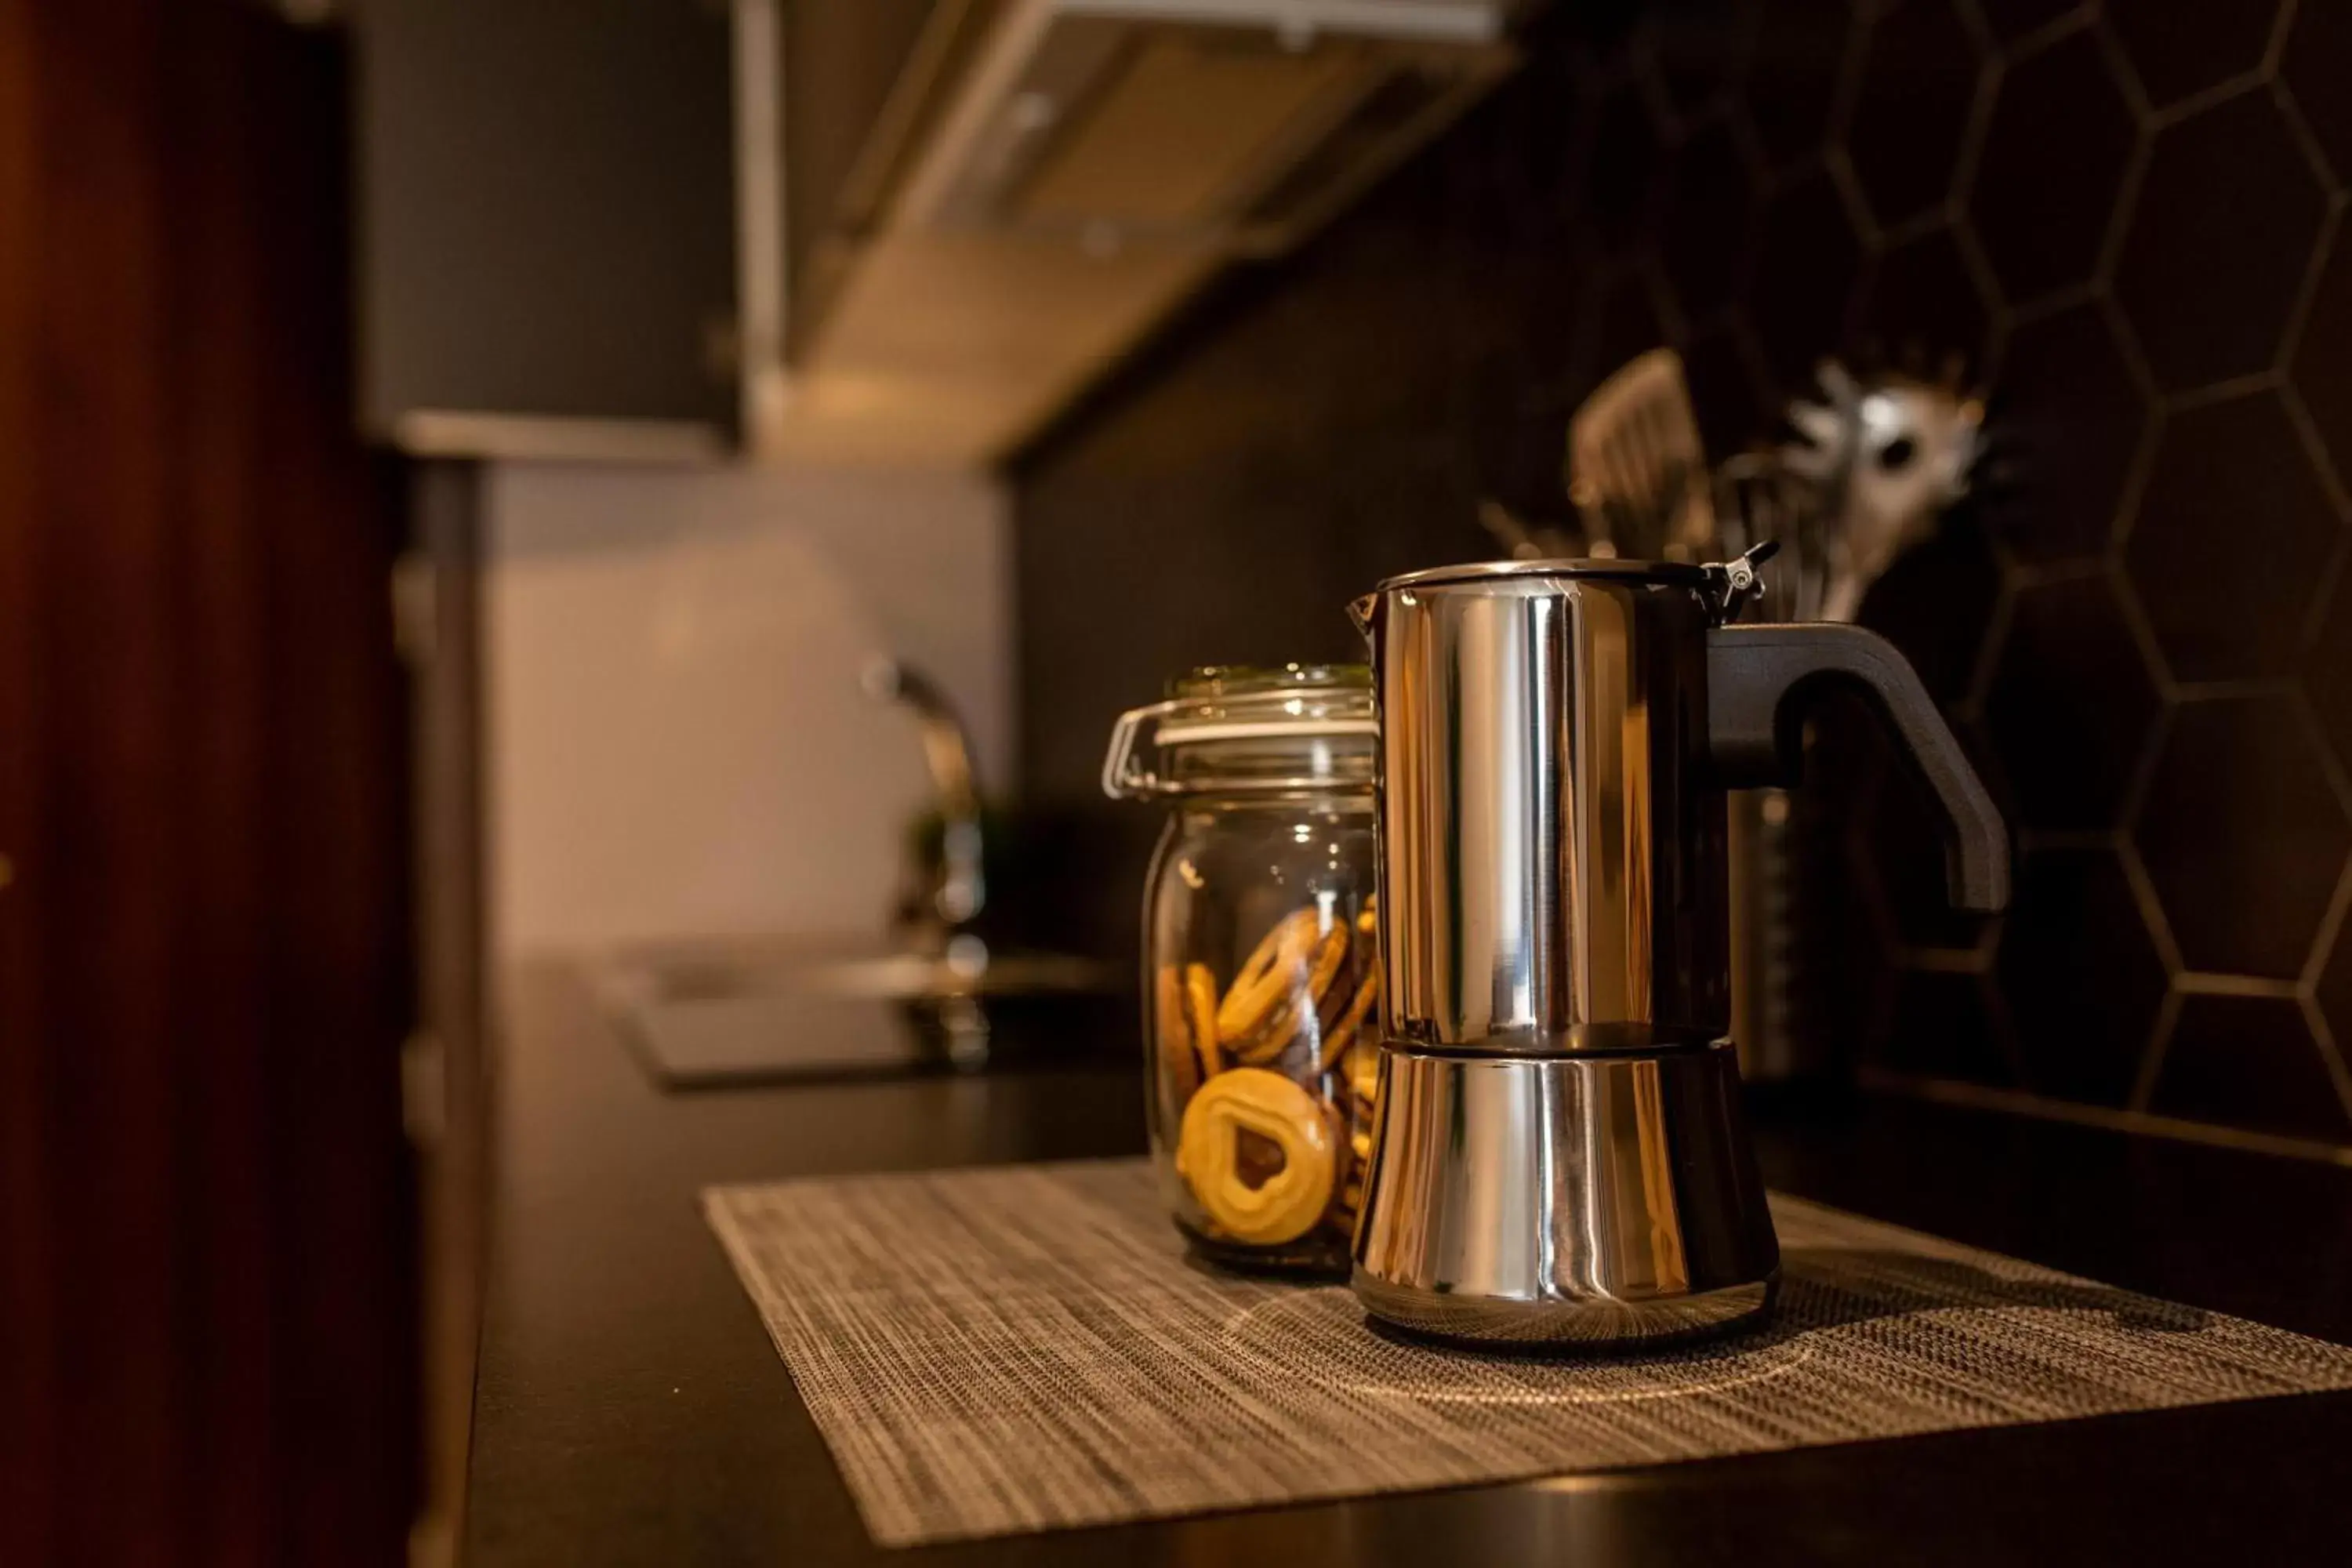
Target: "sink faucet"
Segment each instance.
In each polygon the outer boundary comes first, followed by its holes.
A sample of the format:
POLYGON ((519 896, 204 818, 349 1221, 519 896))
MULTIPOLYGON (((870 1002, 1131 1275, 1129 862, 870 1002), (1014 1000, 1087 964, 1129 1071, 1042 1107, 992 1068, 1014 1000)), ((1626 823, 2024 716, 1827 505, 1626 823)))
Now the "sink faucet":
POLYGON ((923 673, 898 659, 881 657, 866 667, 861 682, 870 697, 903 707, 915 720, 932 783, 940 831, 935 855, 928 842, 919 842, 910 858, 897 916, 898 927, 912 946, 930 956, 942 955, 981 912, 986 902, 981 805, 968 732, 940 688, 923 673))

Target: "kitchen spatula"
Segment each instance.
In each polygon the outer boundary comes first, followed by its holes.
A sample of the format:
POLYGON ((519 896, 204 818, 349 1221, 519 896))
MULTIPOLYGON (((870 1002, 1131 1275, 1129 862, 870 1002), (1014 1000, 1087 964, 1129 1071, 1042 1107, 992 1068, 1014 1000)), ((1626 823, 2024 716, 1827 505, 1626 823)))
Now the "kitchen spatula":
POLYGON ((1679 355, 1662 347, 1633 359, 1607 378, 1580 405, 1570 421, 1569 463, 1570 494, 1584 518, 1590 553, 1646 559, 1691 560, 1713 546, 1716 528, 1706 459, 1679 355))

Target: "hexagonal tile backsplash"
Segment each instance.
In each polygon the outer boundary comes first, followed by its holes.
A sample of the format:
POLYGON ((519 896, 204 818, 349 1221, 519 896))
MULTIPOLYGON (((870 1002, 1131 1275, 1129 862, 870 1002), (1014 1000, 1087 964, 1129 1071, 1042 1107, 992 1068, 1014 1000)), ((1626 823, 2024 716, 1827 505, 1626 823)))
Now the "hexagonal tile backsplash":
POLYGON ((2279 356, 2332 204, 2283 88, 2261 83, 2197 114, 2157 128, 2136 203, 2129 205, 2114 280, 2115 295, 2133 326, 2159 387, 2179 394, 2271 370, 2279 356))
POLYGON ((2062 288, 2086 284, 2095 274, 2126 173, 2137 147, 2138 129, 2116 68, 2095 34, 2085 28, 2015 64, 2002 76, 1971 185, 1969 219, 1999 287, 2009 300, 2031 300, 2062 288))
MULTIPOLYGON (((2352 5, 2294 0, 1626 0, 1549 9, 1528 35, 1529 69, 1313 246, 1227 290, 1017 468, 1029 792, 1079 813, 1092 781, 1045 736, 1100 726, 1183 664, 1235 657, 1346 657, 1353 645, 1328 610, 1385 572, 1493 552, 1471 520, 1487 497, 1537 518, 1566 509, 1559 474, 1565 415, 1613 364, 1660 340, 1683 351, 1706 441, 1719 454, 1761 437, 1822 355, 1927 368, 1955 361, 1990 394, 1991 445, 1976 498, 1873 595, 1863 616, 1913 654, 2010 814, 2020 850, 2015 907, 1989 928, 1947 918, 1925 816, 1871 741, 1838 738, 1816 818, 1811 1019, 1866 1069, 2279 1138, 2352 1145, 2352 236, 2343 223, 2352 149, 2352 5), (1199 609, 1154 598, 1150 554, 1105 518, 1199 516, 1188 550, 1223 565, 1265 647, 1198 644, 1199 609), (1280 578, 1255 566, 1273 533, 1328 566, 1280 578), (1284 408, 1250 436, 1218 409, 1284 408), (1090 636, 1100 659, 1055 656, 1090 636)), ((1124 933, 1119 873, 1097 927, 1124 933)))

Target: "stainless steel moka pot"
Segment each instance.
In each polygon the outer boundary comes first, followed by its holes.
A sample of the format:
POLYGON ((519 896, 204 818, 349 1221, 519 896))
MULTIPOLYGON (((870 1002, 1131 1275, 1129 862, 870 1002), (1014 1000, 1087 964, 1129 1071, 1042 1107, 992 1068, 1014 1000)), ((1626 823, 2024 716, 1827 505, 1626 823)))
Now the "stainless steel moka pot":
POLYGON ((1768 547, 1725 565, 1555 560, 1447 567, 1392 578, 1350 608, 1370 641, 1381 724, 1378 871, 1384 1029, 1369 1171, 1353 1252, 1352 1286, 1372 1316, 1411 1331, 1465 1341, 1559 1344, 1647 1342, 1742 1325, 1769 1312, 1780 1276, 1778 1246, 1742 1114, 1730 1018, 1725 790, 1796 783, 1801 716, 1815 689, 1840 683, 1872 697, 1944 809, 1952 903, 1993 912, 2008 897, 2008 843, 1996 809, 1908 662, 1876 634, 1845 625, 1732 626, 1768 547))

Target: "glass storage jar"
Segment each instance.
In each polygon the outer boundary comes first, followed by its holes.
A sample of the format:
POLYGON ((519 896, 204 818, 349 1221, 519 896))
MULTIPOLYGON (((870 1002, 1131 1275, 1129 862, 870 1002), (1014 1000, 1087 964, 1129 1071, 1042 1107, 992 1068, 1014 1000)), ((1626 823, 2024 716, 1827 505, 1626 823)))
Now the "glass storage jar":
POLYGON ((1145 886, 1142 969, 1148 1110, 1154 1163, 1175 1222, 1199 1254, 1231 1267, 1345 1276, 1369 1144, 1379 1025, 1372 792, 1377 731, 1369 672, 1364 667, 1290 665, 1278 668, 1204 667, 1170 682, 1167 700, 1126 713, 1115 728, 1105 766, 1104 787, 1114 797, 1165 800, 1170 808, 1145 886))

